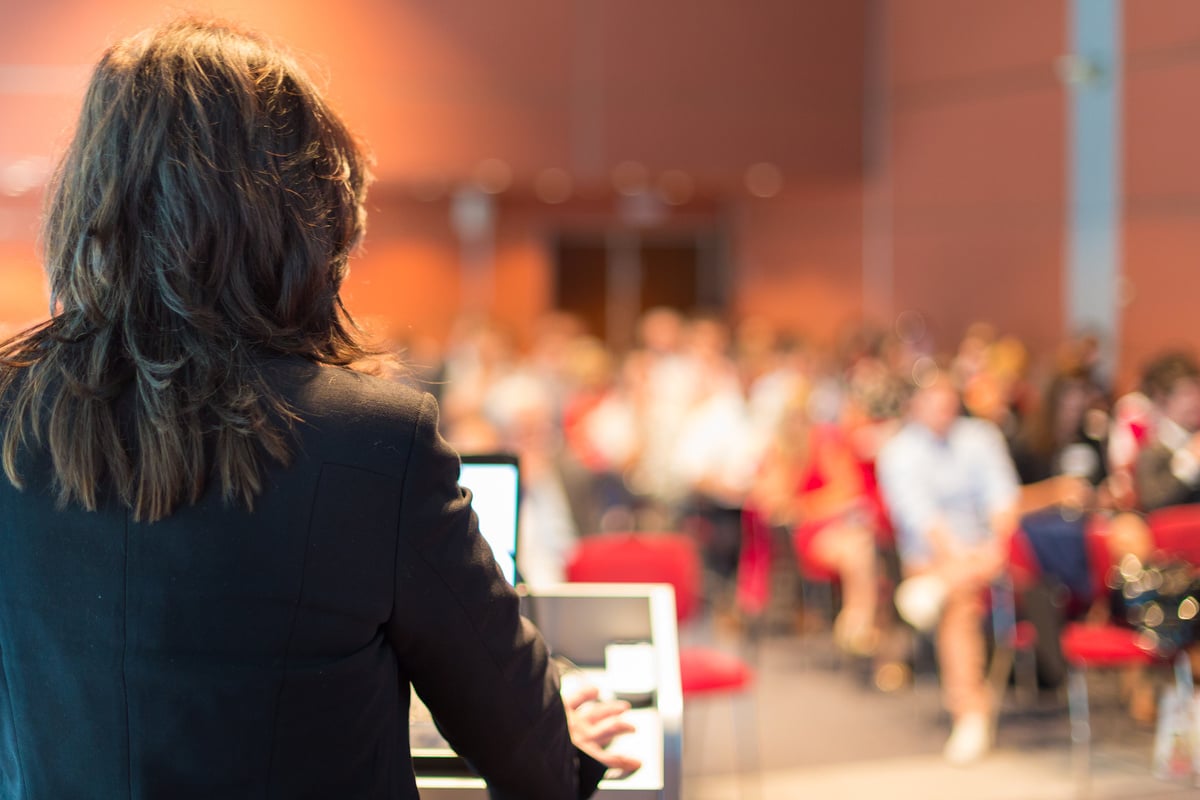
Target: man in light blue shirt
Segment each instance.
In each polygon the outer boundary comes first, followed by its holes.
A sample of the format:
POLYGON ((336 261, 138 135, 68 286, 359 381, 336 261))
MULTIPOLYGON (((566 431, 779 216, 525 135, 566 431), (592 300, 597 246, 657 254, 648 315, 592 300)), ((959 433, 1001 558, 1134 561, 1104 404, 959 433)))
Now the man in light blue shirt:
POLYGON ((960 397, 948 375, 937 371, 919 386, 910 402, 909 421, 882 449, 877 462, 879 482, 897 533, 897 543, 904 572, 909 577, 921 576, 921 582, 940 601, 940 617, 937 622, 937 653, 945 703, 954 720, 954 730, 946 745, 945 757, 953 763, 970 763, 985 754, 990 744, 992 703, 984 675, 986 654, 983 627, 986 588, 1006 567, 1009 537, 1016 526, 1019 482, 1000 430, 987 421, 960 417, 960 397))

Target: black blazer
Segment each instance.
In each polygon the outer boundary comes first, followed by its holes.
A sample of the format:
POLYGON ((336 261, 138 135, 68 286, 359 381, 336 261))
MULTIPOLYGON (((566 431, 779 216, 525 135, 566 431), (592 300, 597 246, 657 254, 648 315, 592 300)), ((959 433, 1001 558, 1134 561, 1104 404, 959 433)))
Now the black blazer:
POLYGON ((493 797, 560 800, 590 795, 604 769, 572 748, 544 643, 518 611, 518 600, 497 569, 458 481, 459 459, 437 433, 437 409, 431 397, 345 370, 280 359, 263 369, 302 418, 290 467, 269 467, 253 512, 222 502, 218 481, 211 481, 201 501, 153 524, 140 524, 110 498, 98 512, 56 508, 47 456, 29 453, 22 461, 24 492, 0 478, 0 797, 36 800, 135 798, 417 798, 406 734, 411 681, 449 738, 489 782, 493 797))

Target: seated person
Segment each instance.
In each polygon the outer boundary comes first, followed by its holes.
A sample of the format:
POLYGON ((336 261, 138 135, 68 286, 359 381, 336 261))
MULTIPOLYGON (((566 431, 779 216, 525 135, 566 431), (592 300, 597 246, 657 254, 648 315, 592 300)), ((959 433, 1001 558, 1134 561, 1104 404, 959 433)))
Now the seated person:
MULTIPOLYGON (((961 399, 948 373, 939 369, 924 375, 910 400, 907 424, 882 448, 877 464, 881 488, 895 526, 902 569, 909 579, 920 576, 924 585, 938 595, 932 602, 936 610, 936 650, 945 706, 953 718, 953 730, 943 753, 948 761, 962 765, 980 759, 990 747, 993 700, 985 678, 986 646, 984 628, 986 589, 1006 568, 1009 538, 1015 528, 1020 486, 1001 431, 989 421, 960 417, 961 399)), ((913 615, 900 600, 904 585, 898 589, 897 604, 901 614, 912 620, 913 615)))
POLYGON ((1084 536, 1096 498, 1095 486, 1104 480, 1104 442, 1108 426, 1103 397, 1080 367, 1064 366, 1055 373, 1038 401, 1032 404, 1008 444, 1021 484, 1018 506, 1021 532, 1037 567, 1033 574, 1013 572, 1020 616, 1032 623, 1036 632, 1034 647, 1039 682, 1046 687, 1058 687, 1066 677, 1067 665, 1059 641, 1066 617, 1088 607, 1093 589, 1084 536))
POLYGON ((807 393, 799 393, 786 407, 776 436, 764 456, 748 504, 773 525, 789 526, 794 530, 794 546, 800 562, 835 574, 842 583, 842 607, 834 624, 835 641, 846 651, 856 654, 872 653, 878 637, 877 616, 878 578, 876 564, 876 532, 880 525, 878 507, 871 503, 860 466, 844 434, 833 424, 814 425, 809 419, 807 393))
POLYGON ((1146 391, 1157 412, 1155 435, 1139 453, 1134 466, 1134 482, 1139 502, 1143 510, 1151 511, 1165 506, 1200 502, 1200 367, 1189 353, 1176 352, 1163 355, 1149 365, 1145 374, 1146 391))
MULTIPOLYGON (((1104 534, 1110 562, 1115 565, 1129 554, 1144 563, 1153 552, 1154 544, 1143 513, 1172 505, 1200 502, 1200 366, 1188 352, 1174 351, 1161 354, 1147 364, 1142 374, 1140 390, 1121 397, 1115 407, 1107 451, 1108 478, 1102 485, 1097 499, 1100 506, 1115 512, 1100 529, 1104 534)), ((1107 617, 1107 607, 1098 603, 1093 610, 1093 618, 1107 617)))

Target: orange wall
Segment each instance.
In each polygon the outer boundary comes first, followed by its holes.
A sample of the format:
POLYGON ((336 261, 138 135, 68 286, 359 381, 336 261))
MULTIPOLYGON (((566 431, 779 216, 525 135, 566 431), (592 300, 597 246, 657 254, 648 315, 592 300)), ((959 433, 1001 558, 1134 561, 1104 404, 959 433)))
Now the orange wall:
POLYGON ((862 315, 862 201, 859 181, 843 184, 792 190, 770 200, 747 199, 737 204, 732 215, 732 259, 737 275, 733 308, 738 316, 762 316, 780 327, 828 344, 845 326, 858 322, 862 315))
POLYGON ((872 172, 870 182, 885 181, 890 199, 894 314, 912 308, 925 314, 940 350, 950 349, 971 321, 984 320, 1020 337, 1037 350, 1047 350, 1060 340, 1063 325, 1062 294, 1064 171, 1064 97, 1053 70, 1054 59, 1064 51, 1065 33, 1064 3, 1024 0, 999 3, 963 3, 958 0, 892 0, 882 3, 886 57, 887 139, 883 172, 872 172))
MULTIPOLYGON (((315 0, 270 0, 250 5, 224 0, 203 0, 190 5, 241 19, 298 48, 327 79, 332 99, 378 154, 380 183, 372 198, 372 229, 346 290, 352 310, 400 336, 447 333, 465 292, 446 203, 410 200, 408 187, 427 178, 466 180, 482 158, 501 158, 513 167, 513 187, 500 198, 492 311, 519 334, 527 333, 553 296, 552 233, 578 221, 530 198, 530 181, 545 166, 563 167, 587 190, 604 194, 610 168, 627 159, 691 174, 729 243, 732 314, 759 315, 819 336, 861 315, 865 300, 883 319, 913 308, 926 314, 941 349, 951 348, 969 322, 985 319, 1046 352, 1063 336, 1066 102, 1053 62, 1068 47, 1066 2, 963 3, 956 0, 766 0, 749 7, 715 0, 673 4, 586 0, 570 4, 520 0, 498 5, 461 0, 349 1, 333 12, 315 0), (880 21, 882 105, 867 109, 885 122, 880 153, 869 153, 863 176, 863 110, 868 32, 880 21), (740 181, 745 167, 761 160, 780 165, 785 191, 769 201, 750 197, 740 181), (864 236, 883 245, 891 278, 886 285, 864 285, 864 236), (888 224, 883 233, 863 223, 881 209, 888 224)), ((1124 4, 1122 260, 1125 279, 1120 374, 1127 380, 1147 355, 1173 341, 1197 341, 1190 311, 1200 285, 1192 263, 1200 245, 1200 159, 1195 156, 1200 106, 1185 101, 1200 80, 1200 8, 1190 0, 1146 0, 1124 4)), ((0 170, 27 158, 44 167, 62 145, 90 65, 112 39, 166 17, 157 1, 9 3, 0 32, 0 119, 21 121, 0 126, 0 170)), ((0 200, 0 324, 16 325, 44 315, 46 302, 35 253, 36 193, 0 200)), ((585 222, 599 231, 614 226, 615 214, 598 211, 585 222)))
MULTIPOLYGON (((312 0, 193 0, 177 5, 241 20, 294 47, 326 82, 333 103, 376 152, 380 182, 374 195, 371 232, 346 289, 351 309, 397 334, 445 334, 458 310, 463 288, 445 200, 426 204, 406 200, 406 188, 431 178, 451 183, 468 179, 482 158, 500 158, 513 168, 513 187, 500 200, 493 309, 500 319, 524 331, 552 300, 549 238, 561 215, 529 199, 531 180, 544 167, 561 167, 592 190, 609 185, 609 170, 626 159, 645 164, 652 177, 668 169, 684 170, 704 189, 705 201, 729 210, 717 223, 730 229, 735 247, 734 304, 739 312, 823 321, 858 307, 857 218, 853 197, 860 170, 865 0, 760 0, 751 7, 719 0, 661 3, 614 0, 476 2, 472 0, 350 0, 335 7, 312 0), (778 165, 789 189, 785 198, 752 201, 741 182, 747 166, 765 161, 778 165), (779 287, 801 295, 780 299, 779 287), (792 211, 812 217, 791 221, 792 211)), ((22 122, 0 126, 0 170, 25 158, 49 164, 65 142, 90 66, 111 41, 173 14, 154 0, 8 4, 0 31, 0 119, 22 122)), ((45 306, 30 229, 0 226, 0 321, 40 316, 45 306)), ((612 213, 587 223, 603 231, 615 225, 612 213)))
MULTIPOLYGON (((401 342, 427 336, 443 340, 460 314, 480 310, 472 307, 474 295, 464 286, 460 267, 462 254, 451 224, 449 207, 446 201, 420 202, 380 191, 380 197, 372 200, 369 230, 363 251, 356 257, 343 295, 350 312, 401 342)), ((522 339, 530 337, 537 318, 550 307, 552 297, 551 276, 552 264, 542 211, 527 203, 510 203, 497 209, 492 285, 484 310, 499 324, 522 339)))
POLYGON ((1122 373, 1131 379, 1141 364, 1161 348, 1184 343, 1200 351, 1200 329, 1197 325, 1197 308, 1200 301, 1200 187, 1200 105, 1193 100, 1200 81, 1200 5, 1188 0, 1156 0, 1124 3, 1125 59, 1123 102, 1124 169, 1122 177, 1125 191, 1123 254, 1127 291, 1121 326, 1123 330, 1122 373))
MULTIPOLYGON (((504 158, 520 180, 547 166, 563 167, 594 178, 625 159, 636 159, 655 169, 676 168, 703 173, 708 178, 736 179, 750 163, 772 160, 793 175, 854 175, 858 170, 864 0, 759 0, 752 8, 717 0, 649 4, 630 0, 580 0, 571 4, 521 0, 485 4, 470 0, 348 0, 335 6, 315 0, 191 0, 174 7, 212 13, 249 24, 295 48, 313 73, 326 78, 333 103, 378 152, 381 179, 405 181, 430 174, 462 178, 484 157, 504 158)), ((47 156, 70 124, 90 67, 113 40, 173 15, 156 0, 63 0, 51 3, 6 3, 0 34, 0 106, 4 119, 23 121, 0 129, 0 163, 27 156, 47 156)))
POLYGON ((48 297, 35 244, 40 206, 40 197, 33 194, 18 198, 0 196, 0 335, 44 319, 48 311, 48 297))

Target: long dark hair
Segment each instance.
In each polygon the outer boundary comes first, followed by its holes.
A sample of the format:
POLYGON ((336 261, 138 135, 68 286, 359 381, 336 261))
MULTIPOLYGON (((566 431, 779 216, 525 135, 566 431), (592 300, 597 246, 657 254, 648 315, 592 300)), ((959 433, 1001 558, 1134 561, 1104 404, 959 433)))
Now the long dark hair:
POLYGON ((59 501, 94 510, 106 479, 137 520, 160 520, 181 502, 196 502, 211 475, 219 478, 226 500, 251 504, 260 490, 263 457, 287 463, 293 415, 259 371, 265 357, 294 354, 322 364, 347 365, 369 354, 338 296, 350 252, 363 233, 369 163, 358 143, 291 57, 259 36, 220 22, 188 17, 120 42, 106 52, 92 74, 76 132, 50 186, 43 236, 53 318, 0 344, 0 395, 3 399, 3 468, 10 481, 21 487, 18 454, 33 444, 51 455, 59 501))

